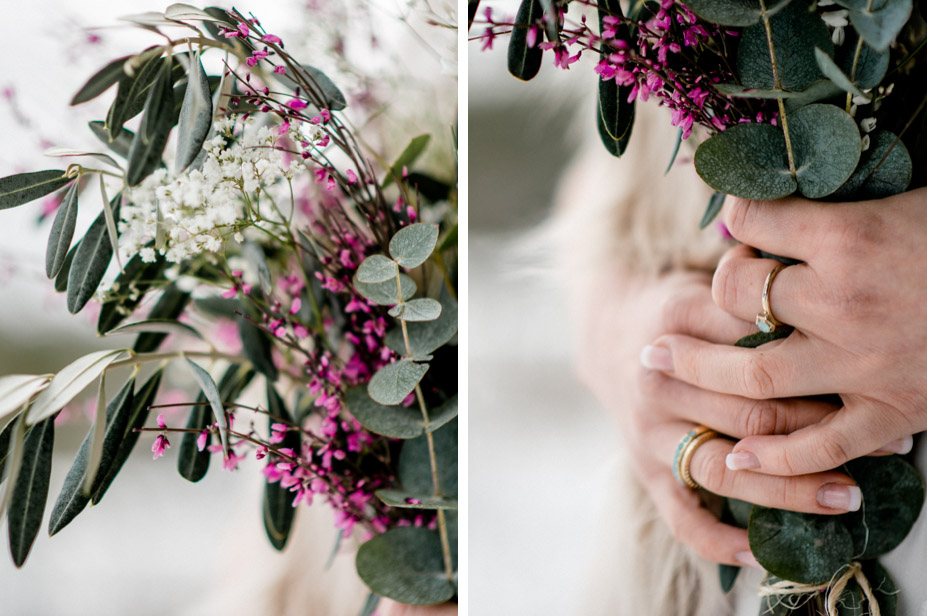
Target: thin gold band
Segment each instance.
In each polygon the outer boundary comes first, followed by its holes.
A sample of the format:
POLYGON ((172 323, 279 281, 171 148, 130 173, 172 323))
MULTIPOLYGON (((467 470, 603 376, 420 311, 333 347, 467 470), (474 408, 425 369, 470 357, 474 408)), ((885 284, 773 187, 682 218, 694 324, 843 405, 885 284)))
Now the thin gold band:
POLYGON ((756 317, 756 324, 759 329, 765 333, 771 333, 779 326, 784 324, 777 320, 772 312, 769 299, 771 286, 773 281, 779 272, 788 265, 779 262, 767 276, 764 283, 762 295, 762 310, 756 317))
POLYGON ((689 432, 680 440, 675 453, 673 465, 674 474, 677 479, 689 488, 696 489, 700 487, 691 476, 689 467, 693 456, 697 448, 706 442, 718 436, 717 432, 703 425, 699 425, 689 432))

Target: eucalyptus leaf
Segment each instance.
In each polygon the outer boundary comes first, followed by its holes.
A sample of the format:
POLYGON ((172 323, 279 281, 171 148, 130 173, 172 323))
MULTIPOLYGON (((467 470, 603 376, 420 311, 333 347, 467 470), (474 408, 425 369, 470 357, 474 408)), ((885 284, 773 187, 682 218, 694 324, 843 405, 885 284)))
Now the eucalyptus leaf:
POLYGON ((179 116, 177 151, 175 159, 175 173, 179 173, 186 169, 196 158, 201 150, 211 127, 213 114, 212 101, 207 78, 198 54, 197 54, 188 72, 188 82, 179 116))
MULTIPOLYGON (((108 234, 105 215, 101 212, 91 225, 89 229, 81 241, 69 269, 67 288, 67 306, 70 313, 75 314, 82 310, 95 293, 108 267, 113 255, 112 245, 108 234)), ((121 201, 121 192, 111 201, 114 205, 121 201)))
MULTIPOLYGON (((154 307, 149 312, 149 320, 161 320, 174 321, 178 319, 191 298, 190 294, 180 290, 177 285, 172 283, 166 286, 154 307)), ((132 350, 137 353, 148 353, 156 350, 168 335, 163 333, 143 333, 138 336, 132 350)))
POLYGON ((149 414, 149 407, 153 404, 158 391, 164 369, 156 371, 133 396, 131 405, 125 404, 117 410, 104 441, 104 452, 103 463, 93 486, 91 500, 94 505, 99 503, 134 448, 141 434, 137 430, 144 426, 149 414), (116 425, 123 425, 122 432, 115 430, 116 425), (109 451, 113 452, 110 460, 109 456, 109 451), (113 443, 112 449, 109 442, 113 443))
POLYGON ((411 354, 407 353, 403 336, 400 328, 395 328, 388 332, 385 339, 388 346, 401 355, 407 355, 413 358, 424 358, 454 338, 458 329, 458 309, 456 300, 444 289, 440 298, 442 306, 442 312, 438 319, 432 321, 407 323, 407 330, 409 338, 411 354))
POLYGON ((114 140, 110 140, 110 134, 105 127, 104 121, 92 121, 87 124, 96 137, 105 144, 117 154, 123 158, 128 158, 129 150, 135 134, 131 131, 124 128, 120 128, 114 140))
MULTIPOLYGON (((435 494, 427 436, 404 441, 400 453, 398 474, 402 490, 423 494, 435 494)), ((458 423, 455 419, 432 434, 434 445, 440 490, 439 494, 455 500, 458 494, 458 423)))
POLYGON ((740 567, 726 564, 719 564, 719 579, 723 593, 727 593, 732 589, 741 569, 740 567))
POLYGON ((865 457, 850 461, 845 466, 847 474, 855 481, 862 491, 863 507, 858 511, 841 516, 853 539, 855 555, 859 559, 869 559, 878 557, 896 548, 908 534, 923 506, 925 494, 924 483, 916 469, 898 456, 865 457))
POLYGON ((766 30, 761 22, 748 27, 743 31, 737 52, 736 65, 740 80, 744 87, 769 90, 779 88, 789 91, 801 91, 823 76, 814 58, 814 49, 818 48, 833 57, 834 49, 829 30, 822 19, 815 12, 809 12, 807 2, 791 3, 769 20, 779 79, 778 85, 774 79, 766 30))
POLYGON ((846 95, 842 89, 829 79, 824 78, 814 82, 802 91, 790 93, 790 96, 784 98, 784 105, 787 113, 790 114, 805 106, 815 103, 828 101, 841 104, 846 95))
POLYGON ((436 300, 429 298, 420 298, 401 303, 395 306, 388 311, 390 316, 409 322, 431 321, 437 319, 441 312, 441 304, 436 300))
POLYGON ((819 49, 815 48, 815 58, 822 73, 836 85, 843 90, 857 96, 865 96, 864 94, 842 70, 830 56, 819 49))
POLYGON ((185 362, 210 405, 218 425, 220 439, 225 457, 228 457, 228 431, 229 427, 222 400, 217 385, 209 373, 200 366, 188 358, 185 358, 185 362))
POLYGON ((726 196, 723 192, 715 191, 710 198, 707 206, 699 225, 699 229, 705 229, 717 216, 721 210, 726 196))
POLYGON ((4 420, 16 413, 35 395, 47 387, 52 378, 47 375, 26 375, 15 374, 11 375, 0 376, 0 421, 4 420))
POLYGON ((346 406, 353 416, 369 431, 391 438, 406 439, 418 437, 425 433, 424 421, 421 412, 417 406, 407 408, 400 405, 383 405, 371 399, 364 386, 349 388, 346 394, 346 406))
POLYGON ((166 264, 164 258, 159 255, 153 263, 145 263, 139 254, 135 254, 127 263, 115 280, 109 298, 102 304, 97 323, 97 333, 104 335, 115 327, 134 311, 149 290, 157 283, 161 281, 166 264))
MULTIPOLYGON (((52 510, 49 523, 49 536, 54 535, 66 526, 84 509, 91 499, 90 495, 85 493, 94 435, 92 429, 83 441, 72 465, 68 472, 52 510)), ((101 483, 103 478, 107 474, 119 448, 129 422, 134 401, 135 378, 131 378, 106 407, 104 423, 105 431, 102 443, 102 454, 93 487, 101 483)))
POLYGON ((745 348, 756 348, 769 342, 787 337, 794 329, 788 326, 780 326, 771 332, 767 333, 762 331, 751 334, 740 339, 735 344, 735 346, 745 348))
MULTIPOLYGON (((764 14, 760 4, 757 0, 688 0, 686 5, 699 17, 710 23, 727 26, 748 26, 758 23, 764 14)), ((771 17, 788 5, 791 0, 769 0, 766 4, 766 16, 771 17)))
POLYGON ((830 198, 838 200, 856 200, 879 199, 904 192, 911 182, 913 175, 913 167, 911 158, 903 142, 889 131, 877 131, 870 134, 870 147, 862 153, 859 164, 849 179, 830 198))
MULTIPOLYGON (((390 254, 398 265, 406 269, 414 268, 426 261, 433 251, 436 245, 439 233, 438 225, 427 223, 416 223, 404 227, 395 233, 389 242, 389 250, 390 254)), ((380 282, 377 280, 366 280, 358 276, 362 282, 380 282)))
POLYGON ((719 92, 726 96, 737 98, 776 99, 782 98, 783 99, 790 98, 796 95, 795 93, 780 89, 764 89, 750 88, 736 84, 724 83, 719 83, 712 86, 719 92))
POLYGON ((519 6, 508 45, 508 69, 511 74, 521 80, 528 81, 535 77, 539 73, 543 55, 542 49, 536 44, 530 48, 528 44, 528 30, 539 23, 543 15, 543 8, 538 0, 522 0, 519 6))
POLYGON ((459 411, 457 394, 446 401, 436 409, 432 409, 429 414, 429 424, 427 432, 434 432, 448 423, 458 416, 459 411))
POLYGON ((417 605, 429 605, 445 602, 455 595, 455 590, 445 571, 440 538, 436 532, 424 528, 411 526, 394 528, 369 540, 358 548, 355 564, 358 574, 368 587, 377 594, 402 603, 417 605))
POLYGON ((400 155, 392 165, 383 182, 382 187, 387 187, 395 180, 402 178, 403 168, 409 167, 418 159, 428 146, 431 138, 431 134, 423 134, 414 137, 404 149, 400 155))
POLYGON ((419 364, 407 359, 402 359, 385 366, 375 373, 368 384, 368 393, 373 400, 385 405, 393 405, 400 404, 414 389, 428 370, 428 364, 419 364))
POLYGON ((357 281, 363 283, 381 283, 395 278, 398 272, 398 266, 396 262, 382 255, 371 255, 364 260, 360 265, 355 275, 357 281))
POLYGON ((41 525, 48 493, 51 470, 54 439, 54 417, 49 417, 33 427, 26 437, 23 447, 24 453, 20 470, 16 478, 9 504, 8 519, 9 541, 13 561, 17 568, 21 567, 28 556, 41 525))
POLYGON ((130 186, 136 186, 158 167, 173 123, 173 91, 171 84, 173 63, 170 59, 165 59, 153 84, 149 90, 145 103, 145 112, 139 130, 135 136, 130 147, 128 160, 127 181, 130 186))
POLYGON ((399 508, 436 510, 440 509, 455 510, 459 507, 457 500, 441 496, 434 496, 429 493, 425 494, 417 493, 394 489, 382 489, 375 492, 376 496, 384 503, 389 506, 399 508))
POLYGON ((59 207, 51 229, 46 252, 46 273, 49 278, 56 277, 64 262, 72 241, 77 217, 79 188, 78 183, 74 182, 69 189, 59 207))
POLYGON ((18 206, 27 203, 51 193, 71 182, 73 178, 66 176, 64 171, 56 170, 43 171, 23 173, 0 178, 0 210, 18 206))
POLYGON ((837 61, 844 74, 851 76, 854 83, 861 89, 867 89, 876 87, 880 84, 887 73, 890 61, 890 55, 889 50, 878 52, 864 42, 859 53, 859 57, 855 58, 859 37, 852 28, 847 28, 846 41, 837 49, 837 61), (854 71, 854 59, 856 59, 856 66, 854 71))
POLYGON ((910 17, 913 6, 912 0, 887 0, 876 10, 869 11, 864 7, 850 11, 849 20, 856 31, 874 50, 881 52, 887 50, 910 17))
POLYGON ((399 274, 402 295, 401 299, 398 295, 399 290, 395 280, 391 279, 377 283, 365 283, 358 281, 356 275, 353 281, 354 287, 358 293, 368 300, 379 305, 394 305, 411 298, 417 290, 417 286, 413 280, 404 274, 399 274))
POLYGON ((92 76, 78 91, 73 97, 70 103, 73 106, 89 101, 98 96, 117 83, 122 78, 126 76, 123 70, 124 63, 132 56, 124 56, 109 63, 92 76))
POLYGON ((123 354, 124 350, 105 350, 91 353, 82 357, 68 365, 52 378, 48 386, 38 394, 30 407, 26 416, 26 422, 30 425, 36 424, 53 415, 59 411, 104 372, 107 368, 111 364, 123 354))
POLYGON ((798 190, 808 199, 818 199, 834 192, 851 176, 859 161, 861 140, 855 120, 840 108, 824 104, 813 104, 801 108, 789 116, 789 127, 795 161, 798 190))
POLYGON ((797 182, 789 173, 788 156, 783 135, 779 128, 766 124, 746 123, 729 127, 700 144, 695 153, 695 168, 703 180, 717 191, 748 199, 773 200, 792 194, 797 189, 797 182))
POLYGON ((822 584, 831 580, 836 572, 850 562, 854 555, 854 546, 850 533, 840 519, 835 516, 807 514, 755 506, 751 515, 748 533, 751 552, 768 572, 780 578, 804 584, 822 584))

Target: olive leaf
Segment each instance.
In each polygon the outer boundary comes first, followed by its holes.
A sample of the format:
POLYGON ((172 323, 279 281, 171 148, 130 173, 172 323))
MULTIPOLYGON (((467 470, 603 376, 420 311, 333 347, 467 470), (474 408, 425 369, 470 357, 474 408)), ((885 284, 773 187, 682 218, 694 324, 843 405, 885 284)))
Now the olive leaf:
POLYGON ((174 102, 172 85, 172 71, 173 63, 171 59, 165 59, 154 82, 148 92, 144 107, 145 111, 139 130, 133 139, 129 152, 128 160, 127 181, 130 186, 136 186, 158 166, 171 129, 174 122, 173 114, 174 102))
MULTIPOLYGON (((105 213, 101 212, 92 224, 77 248, 69 269, 67 287, 67 306, 70 313, 75 314, 82 310, 95 293, 108 267, 113 255, 113 245, 109 237, 105 213)), ((121 192, 110 202, 114 206, 114 212, 119 210, 117 204, 121 202, 121 192)))
POLYGON ((211 127, 213 114, 212 101, 207 78, 200 60, 198 52, 191 64, 188 73, 188 81, 179 115, 178 136, 175 165, 175 173, 179 173, 186 169, 196 158, 202 148, 211 127))
POLYGON ((78 206, 78 183, 74 182, 69 189, 58 209, 50 232, 46 254, 46 273, 49 278, 56 277, 64 262, 72 241, 76 222, 78 206))
POLYGON ((38 394, 30 407, 26 416, 27 424, 33 425, 53 415, 59 411, 97 378, 117 359, 123 354, 124 350, 104 350, 88 354, 69 364, 53 377, 49 385, 38 394))
POLYGON ((14 563, 18 568, 23 565, 31 549, 41 524, 47 499, 51 470, 54 439, 54 417, 48 417, 30 430, 24 441, 22 463, 12 491, 8 513, 9 544, 14 563))
POLYGON ((0 210, 18 206, 42 197, 55 191, 72 181, 62 170, 47 170, 46 171, 30 172, 0 178, 0 210))
POLYGON ((125 76, 123 68, 125 63, 131 56, 125 56, 112 61, 102 68, 92 76, 88 80, 78 91, 73 97, 70 103, 73 106, 89 101, 98 96, 114 85, 125 76))
POLYGON ((522 80, 527 81, 535 77, 540 69, 543 53, 542 49, 536 44, 530 48, 528 44, 528 30, 541 20, 543 13, 543 8, 538 0, 523 0, 519 6, 508 47, 508 70, 514 76, 522 80))
MULTIPOLYGON (((614 156, 621 157, 628 145, 635 116, 635 103, 628 100, 633 86, 619 86, 614 78, 607 80, 600 76, 598 83, 597 114, 597 126, 600 137, 607 151, 614 156)), ((620 3, 616 0, 601 0, 597 5, 600 34, 604 29, 604 17, 609 16, 623 17, 620 3)), ((617 38, 627 41, 631 39, 628 27, 623 21, 618 27, 617 38)))

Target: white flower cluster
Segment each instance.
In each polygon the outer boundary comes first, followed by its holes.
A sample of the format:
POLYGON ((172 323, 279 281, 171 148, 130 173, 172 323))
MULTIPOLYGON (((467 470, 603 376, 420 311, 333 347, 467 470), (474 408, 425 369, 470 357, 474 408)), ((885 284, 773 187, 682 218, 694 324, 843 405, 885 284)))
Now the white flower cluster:
POLYGON ((148 177, 138 186, 127 191, 127 199, 121 209, 119 227, 121 256, 126 259, 139 252, 145 262, 155 261, 157 249, 168 261, 178 262, 205 251, 215 252, 221 249, 226 238, 233 235, 240 239, 239 230, 250 222, 245 208, 246 198, 253 203, 260 192, 285 177, 292 177, 299 163, 285 166, 281 152, 275 149, 277 131, 269 126, 257 127, 246 120, 235 141, 229 146, 236 123, 234 117, 217 121, 214 126, 216 136, 204 144, 206 155, 199 169, 189 168, 178 176, 162 168, 148 177))

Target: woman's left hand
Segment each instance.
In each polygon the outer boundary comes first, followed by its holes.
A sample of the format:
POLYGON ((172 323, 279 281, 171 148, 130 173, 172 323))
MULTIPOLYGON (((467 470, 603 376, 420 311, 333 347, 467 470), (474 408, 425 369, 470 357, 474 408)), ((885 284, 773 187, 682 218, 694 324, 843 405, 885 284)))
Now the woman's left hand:
POLYGON ((716 304, 733 315, 752 322, 760 309, 765 278, 779 262, 759 257, 751 247, 804 262, 781 270, 771 285, 770 302, 775 318, 796 328, 789 337, 752 349, 713 344, 684 335, 662 336, 652 344, 670 350, 673 377, 705 389, 757 399, 765 399, 839 393, 845 406, 814 424, 785 435, 750 436, 741 440, 728 457, 728 467, 779 475, 799 475, 836 468, 847 461, 878 450, 901 453, 911 450, 911 435, 927 429, 927 188, 875 201, 851 203, 823 203, 794 198, 770 202, 729 199, 725 207, 725 222, 733 237, 744 243, 725 254, 713 278, 712 293, 716 304))

